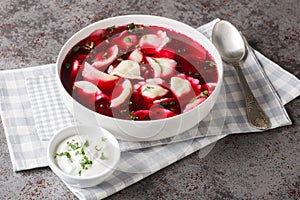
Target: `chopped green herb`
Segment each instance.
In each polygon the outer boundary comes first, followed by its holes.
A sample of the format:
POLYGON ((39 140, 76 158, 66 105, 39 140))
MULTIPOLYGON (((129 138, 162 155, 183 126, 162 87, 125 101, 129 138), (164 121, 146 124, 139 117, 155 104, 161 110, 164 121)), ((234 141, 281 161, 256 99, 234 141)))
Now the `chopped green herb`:
POLYGON ((173 105, 177 103, 174 101, 170 101, 170 103, 168 104, 173 105))
POLYGON ((188 102, 189 104, 194 102, 195 100, 200 98, 200 96, 197 96, 193 98, 188 102))
POLYGON ((88 147, 89 145, 89 141, 87 139, 86 142, 84 144, 85 147, 88 147))
POLYGON ((85 152, 83 148, 81 148, 80 153, 81 155, 85 155, 85 152))
POLYGON ((95 147, 95 150, 99 151, 102 150, 102 147, 99 147, 97 144, 95 147))
POLYGON ((103 160, 107 159, 107 157, 105 157, 104 152, 101 152, 101 156, 100 159, 103 160))
POLYGON ((128 105, 132 105, 132 101, 130 101, 129 100, 128 105))
POLYGON ((101 140, 102 142, 106 142, 107 140, 107 138, 106 137, 102 137, 101 140))
POLYGON ((76 150, 80 148, 79 143, 78 142, 72 143, 68 141, 67 143, 69 147, 73 150, 76 150))
POLYGON ((131 43, 132 42, 131 38, 127 37, 126 37, 122 40, 126 43, 131 43))
POLYGON ((80 46, 75 46, 71 49, 75 52, 77 52, 80 48, 80 46))
POLYGON ((110 42, 107 38, 105 41, 108 45, 110 42))
POLYGON ((79 174, 80 177, 82 173, 82 170, 79 170, 78 174, 79 174))
POLYGON ((101 36, 101 38, 105 38, 106 36, 106 34, 102 33, 101 36))
POLYGON ((65 156, 70 160, 68 161, 73 162, 71 156, 69 152, 63 152, 61 153, 55 153, 54 158, 56 158, 58 156, 65 156))
POLYGON ((145 35, 141 38, 143 38, 143 40, 147 40, 147 35, 145 35))
POLYGON ((208 90, 205 90, 201 92, 202 97, 203 96, 207 96, 208 94, 208 90))
POLYGON ((139 48, 140 45, 138 44, 134 46, 136 47, 134 48, 139 48))
POLYGON ((81 160, 80 164, 83 170, 84 168, 84 170, 88 169, 87 165, 91 165, 93 163, 92 160, 90 160, 87 156, 83 156, 85 157, 81 160))
POLYGON ((99 105, 100 109, 101 108, 105 106, 102 104, 99 105))
POLYGON ((168 105, 168 102, 160 102, 160 105, 164 106, 168 105))
POLYGON ((216 63, 212 61, 207 61, 205 62, 209 64, 209 66, 214 67, 216 66, 216 63))
POLYGON ((112 26, 107 28, 107 31, 108 29, 111 34, 114 30, 115 28, 115 25, 112 26))
POLYGON ((134 111, 133 110, 130 114, 130 119, 133 120, 137 120, 139 118, 133 115, 134 111))
POLYGON ((168 109, 174 112, 176 110, 174 108, 170 108, 168 109))
POLYGON ((136 28, 135 27, 134 23, 131 23, 126 26, 130 29, 136 28))
POLYGON ((147 91, 151 89, 154 89, 154 87, 147 85, 143 90, 143 92, 147 91))

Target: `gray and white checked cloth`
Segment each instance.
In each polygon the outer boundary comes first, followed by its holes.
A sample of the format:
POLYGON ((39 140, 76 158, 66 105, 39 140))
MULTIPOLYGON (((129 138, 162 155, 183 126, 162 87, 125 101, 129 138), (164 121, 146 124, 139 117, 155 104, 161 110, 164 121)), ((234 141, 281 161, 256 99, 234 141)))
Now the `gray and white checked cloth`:
MULTIPOLYGON (((199 125, 184 133, 173 138, 150 142, 137 142, 119 141, 122 151, 121 158, 118 168, 108 180, 96 187, 85 189, 78 189, 67 185, 72 192, 80 199, 99 199, 104 198, 130 185, 204 147, 215 142, 229 134, 238 133, 259 132, 248 124, 245 112, 245 106, 238 79, 233 67, 224 63, 224 84, 219 98, 211 112, 199 125)), ((59 129, 77 122, 64 106, 59 96, 54 77, 55 69, 55 63, 41 66, 12 70, 5 70, 0 72, 0 110, 14 171, 18 171, 47 166, 46 152, 47 142, 52 135, 59 129)), ((283 105, 300 95, 300 81, 294 76, 281 68, 258 52, 254 51, 263 67, 263 69, 256 65, 252 57, 249 55, 242 67, 251 88, 258 101, 271 120, 271 128, 290 125, 291 121, 285 110, 283 105)), ((219 20, 217 19, 197 29, 210 39, 212 27, 219 20)))

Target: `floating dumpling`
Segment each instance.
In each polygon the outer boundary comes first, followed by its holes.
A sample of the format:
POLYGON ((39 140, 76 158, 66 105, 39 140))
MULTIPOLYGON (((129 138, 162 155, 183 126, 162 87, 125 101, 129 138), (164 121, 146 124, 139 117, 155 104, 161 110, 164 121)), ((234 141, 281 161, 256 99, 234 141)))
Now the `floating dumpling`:
POLYGON ((85 93, 89 95, 90 94, 95 95, 100 93, 101 92, 99 88, 95 85, 92 83, 88 81, 78 81, 74 83, 74 89, 79 89, 83 91, 85 93))
POLYGON ((162 72, 162 70, 158 62, 156 62, 156 60, 150 57, 146 57, 147 62, 149 63, 151 68, 152 68, 153 73, 153 77, 155 78, 160 77, 160 76, 162 72))
POLYGON ((177 64, 175 60, 168 58, 156 58, 146 57, 146 58, 152 69, 154 73, 154 77, 169 77, 173 75, 177 64))
POLYGON ((102 69, 107 67, 109 65, 117 58, 119 49, 117 45, 113 45, 113 46, 109 48, 106 52, 101 52, 96 56, 95 61, 92 65, 94 67, 98 69, 102 69))
POLYGON ((192 91, 192 89, 191 85, 189 81, 180 77, 172 77, 171 80, 170 86, 171 90, 175 93, 175 95, 179 98, 188 93, 192 91))
POLYGON ((119 76, 123 78, 132 79, 136 79, 143 80, 143 77, 141 77, 140 67, 138 63, 134 61, 130 60, 124 60, 120 62, 117 67, 113 69, 110 73, 111 75, 115 75, 119 76))
POLYGON ((76 81, 74 84, 72 96, 77 99, 82 103, 85 105, 88 105, 89 108, 94 109, 95 101, 96 101, 103 98, 105 99, 109 99, 109 97, 102 92, 96 85, 88 81, 76 81))
POLYGON ((153 99, 155 99, 155 98, 163 96, 168 93, 168 90, 158 85, 152 84, 146 84, 142 86, 141 91, 143 96, 153 99))
POLYGON ((161 50, 170 40, 170 38, 168 37, 166 32, 164 31, 159 30, 156 34, 147 34, 142 37, 139 42, 139 45, 144 48, 155 48, 157 52, 161 50))
POLYGON ((129 56, 128 59, 134 61, 138 63, 141 63, 143 59, 143 55, 141 51, 139 49, 135 49, 129 56))
POLYGON ((84 68, 82 72, 82 75, 84 79, 96 85, 103 91, 108 94, 110 94, 115 86, 116 83, 119 78, 119 77, 108 74, 104 72, 98 70, 86 62, 84 65, 84 68))
POLYGON ((119 85, 118 84, 112 94, 112 98, 110 107, 117 107, 124 103, 127 99, 128 100, 131 94, 132 90, 132 85, 130 81, 125 79, 123 83, 119 85))

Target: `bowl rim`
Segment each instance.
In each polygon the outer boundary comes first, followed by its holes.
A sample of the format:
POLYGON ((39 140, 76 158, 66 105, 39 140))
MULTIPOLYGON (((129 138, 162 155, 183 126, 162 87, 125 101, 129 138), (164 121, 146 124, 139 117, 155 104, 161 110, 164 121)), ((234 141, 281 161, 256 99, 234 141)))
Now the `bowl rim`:
MULTIPOLYGON (((159 20, 169 21, 170 22, 184 27, 190 30, 199 35, 199 36, 209 47, 212 51, 208 51, 206 46, 204 47, 213 57, 218 65, 218 80, 215 87, 221 87, 223 83, 223 78, 224 70, 220 54, 219 53, 213 43, 205 36, 201 32, 189 25, 179 21, 169 18, 160 16, 143 14, 130 14, 128 15, 122 15, 106 18, 95 22, 86 26, 73 34, 64 44, 61 48, 56 60, 56 68, 55 76, 59 83, 58 85, 67 93, 69 98, 70 98, 86 111, 92 114, 111 120, 116 120, 117 122, 128 123, 132 123, 132 122, 143 125, 150 123, 148 122, 155 123, 166 123, 173 120, 175 118, 182 118, 192 112, 197 109, 206 102, 209 102, 216 90, 215 88, 211 95, 201 103, 192 109, 186 112, 178 114, 178 115, 167 118, 152 120, 130 120, 117 118, 104 115, 96 112, 88 108, 80 103, 69 94, 66 90, 61 81, 60 75, 60 71, 61 67, 59 64, 59 60, 60 60, 65 49, 67 48, 67 53, 71 50, 72 46, 68 49, 68 44, 73 41, 75 37, 79 35, 86 30, 91 29, 94 31, 101 28, 94 29, 92 28, 97 26, 97 25, 120 19, 128 18, 132 19, 130 23, 136 18, 151 18, 159 20)), ((170 27, 166 27, 176 32, 183 34, 198 43, 202 46, 204 45, 187 35, 178 30, 171 29, 170 27)), ((89 35, 87 35, 83 38, 85 38, 89 35)), ((160 26, 164 27, 163 25, 160 26)))
MULTIPOLYGON (((118 140, 115 137, 112 133, 107 130, 103 128, 98 126, 80 125, 73 125, 61 129, 54 135, 53 135, 48 144, 47 149, 47 157, 49 166, 54 172, 55 173, 64 180, 67 179, 79 180, 83 180, 85 181, 97 179, 102 177, 106 175, 115 170, 117 166, 121 156, 121 152, 118 140), (101 129, 101 133, 106 136, 107 136, 109 141, 116 147, 116 151, 114 153, 117 155, 114 155, 114 160, 111 166, 107 167, 106 168, 106 169, 99 174, 91 176, 78 176, 69 174, 63 171, 59 168, 55 162, 54 156, 53 155, 55 150, 60 142, 61 142, 67 138, 78 134, 71 133, 71 131, 66 133, 66 131, 71 130, 78 129, 76 128, 81 128, 86 129, 86 128, 95 130, 99 129, 98 130, 97 134, 101 129), (61 138, 63 139, 58 140, 58 139, 62 134, 66 134, 61 138), (50 151, 52 147, 53 151, 50 151)), ((94 135, 95 131, 91 132, 87 131, 84 135, 94 135)))

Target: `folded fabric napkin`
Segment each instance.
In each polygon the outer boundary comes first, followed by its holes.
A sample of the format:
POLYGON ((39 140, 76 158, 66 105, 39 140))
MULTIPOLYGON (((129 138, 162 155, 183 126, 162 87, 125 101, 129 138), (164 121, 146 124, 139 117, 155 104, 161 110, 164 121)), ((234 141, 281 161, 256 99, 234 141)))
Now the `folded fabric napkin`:
MULTIPOLYGON (((121 158, 118 168, 110 179, 96 187, 87 189, 78 189, 67 185, 73 193, 81 199, 99 199, 104 198, 134 183, 184 157, 224 137, 229 134, 236 133, 255 132, 259 131, 248 124, 245 112, 244 100, 236 73, 233 67, 224 63, 224 84, 219 98, 211 112, 199 125, 184 133, 175 137, 151 142, 136 142, 120 141, 122 152, 121 158)), ((0 110, 14 171, 29 169, 47 166, 46 151, 47 141, 57 130, 75 123, 78 123, 66 109, 59 96, 54 77, 55 69, 55 64, 14 70, 0 71, 0 110)), ((283 106, 300 94, 300 81, 294 76, 287 72, 258 52, 254 51, 262 65, 263 69, 256 65, 252 57, 248 56, 243 66, 243 70, 253 92, 263 109, 270 118, 273 128, 292 124, 283 106)), ((218 19, 198 28, 201 33, 210 38, 212 28, 218 19)))

